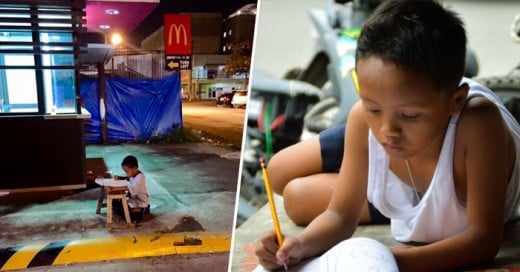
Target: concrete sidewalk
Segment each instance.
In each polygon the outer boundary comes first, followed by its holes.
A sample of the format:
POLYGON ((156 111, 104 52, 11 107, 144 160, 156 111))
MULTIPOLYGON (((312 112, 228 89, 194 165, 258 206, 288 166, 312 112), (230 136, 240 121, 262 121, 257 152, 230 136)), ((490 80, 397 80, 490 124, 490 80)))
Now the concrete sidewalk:
MULTIPOLYGON (((273 229, 273 222, 268 203, 239 227, 235 232, 231 268, 231 272, 246 272, 254 270, 258 265, 258 260, 255 254, 256 244, 259 238, 266 232, 273 229)), ((520 271, 520 220, 509 223, 504 227, 503 242, 501 248, 494 260, 476 267, 469 267, 462 271, 494 271, 509 272, 520 271)), ((390 225, 359 225, 352 237, 367 237, 372 238, 390 247, 403 245, 392 238, 390 231, 390 225)), ((289 219, 283 208, 283 198, 275 194, 275 201, 278 208, 278 215, 282 232, 286 235, 294 236, 301 232, 305 227, 297 226, 289 219)))
MULTIPOLYGON (((121 175, 120 162, 124 156, 132 154, 138 158, 140 169, 145 173, 148 190, 151 197, 151 215, 145 222, 141 222, 133 229, 117 229, 110 231, 106 229, 106 212, 104 208, 99 216, 95 213, 99 187, 75 192, 45 192, 4 196, 0 198, 0 244, 2 248, 62 241, 71 241, 102 238, 111 239, 122 236, 145 235, 185 232, 228 232, 230 236, 233 226, 234 210, 240 153, 206 144, 188 144, 154 145, 113 145, 109 146, 93 145, 87 147, 87 158, 105 161, 106 169, 121 175)), ((227 271, 227 262, 219 267, 213 267, 217 271, 227 271)), ((218 263, 222 263, 223 256, 217 255, 218 263)), ((94 177, 107 173, 93 173, 94 177)), ((131 270, 129 266, 120 270, 131 270)), ((67 271, 73 269, 69 264, 67 271)), ((95 265, 108 264, 104 262, 95 265)))

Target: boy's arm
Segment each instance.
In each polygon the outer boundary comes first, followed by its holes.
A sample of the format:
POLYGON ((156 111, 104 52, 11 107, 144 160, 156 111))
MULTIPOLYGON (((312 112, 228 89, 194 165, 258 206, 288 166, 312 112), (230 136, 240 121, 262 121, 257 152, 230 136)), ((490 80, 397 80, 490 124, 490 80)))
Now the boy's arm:
POLYGON ((144 188, 145 178, 143 173, 139 173, 134 179, 132 183, 128 182, 127 181, 127 186, 126 186, 131 195, 136 195, 140 193, 148 193, 144 191, 144 188))
POLYGON ((114 176, 114 180, 127 180, 128 182, 129 178, 129 177, 124 176, 126 177, 124 177, 116 175, 114 176))
POLYGON ((296 237, 301 243, 301 257, 304 258, 316 255, 332 247, 340 241, 350 237, 355 230, 360 218, 362 208, 366 201, 366 197, 368 170, 368 127, 364 119, 364 110, 360 102, 357 102, 351 111, 348 118, 345 134, 345 144, 344 155, 341 168, 331 201, 326 211, 313 220, 305 230, 296 237))
POLYGON ((394 253, 401 271, 427 271, 452 270, 456 268, 480 263, 493 258, 499 250, 502 239, 503 222, 505 205, 505 197, 509 173, 508 168, 507 152, 509 132, 507 126, 502 120, 499 110, 490 101, 485 102, 480 98, 473 98, 468 104, 464 114, 460 116, 457 133, 460 137, 456 144, 464 144, 465 169, 467 184, 466 188, 467 224, 467 229, 458 235, 445 240, 421 247, 401 250, 395 248, 394 253))

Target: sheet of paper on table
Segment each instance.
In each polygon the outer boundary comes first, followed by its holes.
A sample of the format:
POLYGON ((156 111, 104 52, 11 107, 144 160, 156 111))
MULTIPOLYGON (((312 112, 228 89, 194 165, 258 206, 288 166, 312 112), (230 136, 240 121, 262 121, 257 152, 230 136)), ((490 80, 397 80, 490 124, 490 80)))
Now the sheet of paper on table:
MULTIPOLYGON (((360 237, 346 240, 340 243, 322 255, 321 257, 313 258, 297 266, 291 268, 287 271, 313 272, 320 271, 320 272, 351 271, 355 272, 360 271, 374 271, 397 272, 399 271, 394 257, 390 250, 383 244, 373 239, 360 237)), ((253 272, 267 272, 264 268, 259 265, 253 272)))
POLYGON ((126 180, 115 180, 111 178, 97 178, 99 179, 95 179, 95 183, 101 186, 120 187, 126 186, 127 182, 126 180))

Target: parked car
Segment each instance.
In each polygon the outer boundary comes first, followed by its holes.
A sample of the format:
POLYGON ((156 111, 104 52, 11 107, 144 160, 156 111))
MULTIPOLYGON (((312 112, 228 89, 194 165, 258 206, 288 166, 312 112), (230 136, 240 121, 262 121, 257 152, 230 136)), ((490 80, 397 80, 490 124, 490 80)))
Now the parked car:
POLYGON ((231 91, 233 92, 227 92, 222 94, 218 96, 216 102, 217 106, 232 106, 231 102, 236 91, 231 91))
POLYGON ((240 90, 236 91, 232 98, 231 104, 236 108, 245 108, 247 103, 247 98, 248 92, 245 90, 240 90))

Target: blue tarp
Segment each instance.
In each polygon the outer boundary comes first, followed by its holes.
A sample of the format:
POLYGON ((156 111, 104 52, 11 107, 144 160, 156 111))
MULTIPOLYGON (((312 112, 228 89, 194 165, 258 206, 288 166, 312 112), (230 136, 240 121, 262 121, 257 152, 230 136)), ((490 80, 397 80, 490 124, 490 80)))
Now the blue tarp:
POLYGON ((89 111, 91 115, 90 119, 85 120, 84 124, 85 126, 85 138, 87 143, 97 143, 102 142, 101 125, 101 121, 99 109, 99 91, 97 85, 97 79, 88 79, 80 82, 80 95, 83 102, 83 106, 89 111))
MULTIPOLYGON (((118 78, 107 78, 106 83, 106 118, 108 126, 108 142, 126 142, 146 140, 156 136, 162 136, 182 126, 182 104, 180 87, 179 72, 159 80, 138 80, 118 78)), ((85 107, 92 113, 92 119, 85 121, 86 143, 101 143, 101 120, 99 112, 99 98, 97 84, 97 79, 90 79, 81 81, 81 95, 85 107)))

